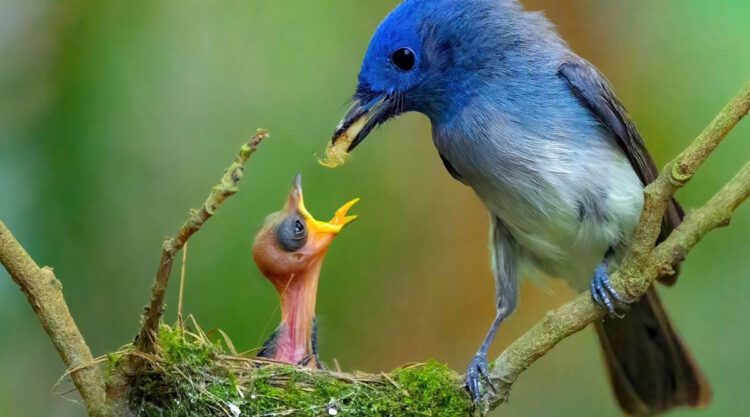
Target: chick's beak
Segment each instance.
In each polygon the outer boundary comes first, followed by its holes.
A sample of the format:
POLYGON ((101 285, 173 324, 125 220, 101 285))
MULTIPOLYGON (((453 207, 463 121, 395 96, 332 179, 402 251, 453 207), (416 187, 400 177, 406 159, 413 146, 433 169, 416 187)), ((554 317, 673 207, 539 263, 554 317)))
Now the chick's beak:
POLYGON ((353 215, 347 215, 349 209, 360 200, 358 198, 354 199, 341 206, 335 213, 332 219, 327 222, 316 220, 305 207, 302 191, 301 180, 301 175, 297 174, 287 203, 287 209, 294 208, 304 217, 308 230, 309 235, 313 238, 324 236, 335 236, 348 224, 355 220, 359 216, 353 215))
POLYGON ((355 220, 359 216, 353 215, 347 215, 348 210, 356 203, 359 201, 359 197, 348 202, 338 209, 333 217, 329 222, 325 222, 317 220, 308 212, 301 199, 298 209, 305 219, 309 230, 314 235, 326 234, 329 235, 337 235, 346 225, 355 220))

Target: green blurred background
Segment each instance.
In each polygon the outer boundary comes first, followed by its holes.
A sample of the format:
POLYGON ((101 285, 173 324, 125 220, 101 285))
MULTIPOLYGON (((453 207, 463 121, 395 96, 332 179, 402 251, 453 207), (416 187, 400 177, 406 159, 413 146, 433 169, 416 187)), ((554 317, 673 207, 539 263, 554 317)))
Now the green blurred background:
MULTIPOLYGON (((257 347, 278 323, 276 291, 258 273, 249 254, 253 236, 267 214, 280 208, 294 173, 303 172, 306 203, 313 214, 324 219, 351 197, 363 198, 353 211, 362 217, 332 245, 322 273, 318 309, 322 357, 330 363, 335 357, 344 369, 376 372, 433 357, 463 371, 493 317, 493 283, 488 267, 486 214, 472 192, 445 173, 430 139, 428 119, 412 113, 377 130, 345 167, 329 171, 315 162, 343 113, 371 32, 397 1, 97 1, 0 0, 0 216, 40 264, 53 266, 64 285, 69 307, 96 356, 115 349, 133 339, 158 261, 161 241, 181 224, 190 208, 200 204, 240 145, 259 126, 273 133, 250 163, 239 191, 189 244, 185 311, 195 314, 204 329, 223 328, 241 351, 257 347)), ((750 76, 750 3, 745 0, 583 1, 525 0, 527 8, 544 9, 576 51, 607 73, 632 115, 660 166, 682 149, 750 76)), ((746 301, 750 290, 750 208, 741 208, 731 227, 709 235, 687 259, 679 286, 662 293, 675 321, 714 385, 714 402, 705 412, 674 412, 674 416, 737 416, 750 414, 750 309, 746 301)), ((53 395, 52 386, 65 370, 23 296, 2 270, 0 278, 0 416, 82 416, 84 408, 53 395)), ((589 329, 566 340, 521 376, 510 403, 498 415, 617 416, 593 334, 589 329)), ((750 120, 736 129, 679 197, 687 209, 701 204, 749 158, 750 120)), ((502 328, 492 351, 497 352, 572 293, 555 283, 548 292, 524 284, 519 310, 502 328)), ((168 295, 167 322, 175 319, 177 284, 168 295)), ((56 390, 61 393, 73 386, 68 381, 56 390)))

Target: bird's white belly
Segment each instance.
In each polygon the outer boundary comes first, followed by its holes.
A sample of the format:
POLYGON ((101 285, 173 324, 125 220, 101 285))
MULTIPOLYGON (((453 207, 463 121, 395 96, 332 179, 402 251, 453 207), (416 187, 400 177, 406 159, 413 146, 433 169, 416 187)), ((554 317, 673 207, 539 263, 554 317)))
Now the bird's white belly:
POLYGON ((576 289, 586 289, 597 265, 603 262, 606 254, 611 250, 616 251, 627 245, 640 215, 643 199, 641 183, 627 161, 618 161, 610 166, 606 174, 582 182, 573 178, 563 179, 557 186, 537 178, 528 184, 536 184, 541 189, 526 189, 523 196, 502 181, 477 181, 474 188, 491 213, 500 219, 510 231, 521 249, 521 272, 523 276, 539 281, 550 277, 563 279, 576 289), (589 192, 594 188, 598 191, 592 198, 589 192))
MULTIPOLYGON (((472 187, 493 216, 497 217, 509 230, 520 248, 522 275, 531 278, 555 277, 563 279, 576 289, 585 289, 596 268, 611 249, 617 252, 628 244, 641 213, 643 202, 642 184, 624 153, 607 132, 596 125, 586 125, 576 118, 568 127, 564 122, 547 132, 533 123, 514 123, 499 112, 487 122, 476 121, 486 127, 478 131, 463 127, 433 125, 435 146, 461 177, 463 182, 472 187), (471 130, 475 136, 465 135, 471 130)), ((490 107, 478 108, 478 114, 487 113, 490 107)), ((618 259, 617 253, 606 262, 618 259)))

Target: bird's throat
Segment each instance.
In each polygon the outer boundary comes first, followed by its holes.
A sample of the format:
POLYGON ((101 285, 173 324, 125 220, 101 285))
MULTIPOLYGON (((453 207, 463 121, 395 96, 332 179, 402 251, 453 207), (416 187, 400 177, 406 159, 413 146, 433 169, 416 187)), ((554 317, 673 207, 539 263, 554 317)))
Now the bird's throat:
POLYGON ((281 328, 276 343, 275 360, 296 364, 306 358, 313 353, 312 339, 313 325, 320 265, 320 263, 307 270, 304 274, 291 277, 284 288, 279 288, 281 299, 281 328))

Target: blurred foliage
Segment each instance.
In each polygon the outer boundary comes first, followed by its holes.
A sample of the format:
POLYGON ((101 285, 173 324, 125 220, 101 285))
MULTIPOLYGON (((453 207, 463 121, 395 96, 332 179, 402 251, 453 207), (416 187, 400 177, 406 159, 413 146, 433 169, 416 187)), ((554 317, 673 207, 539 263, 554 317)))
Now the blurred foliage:
MULTIPOLYGON (((363 198, 355 211, 361 218, 336 240, 322 270, 318 309, 322 357, 330 364, 335 357, 344 369, 378 371, 431 357, 463 370, 493 318, 493 283, 488 269, 486 213, 471 191, 446 176, 431 142, 427 119, 410 114, 384 126, 356 151, 352 162, 334 171, 319 167, 315 161, 344 111, 370 34, 396 1, 182 1, 0 0, 0 215, 39 263, 56 267, 73 314, 96 355, 115 350, 132 339, 158 262, 161 240, 180 226, 190 208, 199 205, 241 142, 261 126, 273 134, 250 163, 239 191, 190 243, 184 306, 207 328, 222 327, 241 351, 258 347, 279 320, 275 292, 254 267, 249 246, 265 215, 280 208, 295 172, 303 172, 307 208, 323 219, 350 197, 363 198)), ((750 4, 745 0, 698 1, 526 0, 527 8, 545 9, 572 47, 608 74, 639 127, 658 163, 663 164, 689 142, 750 76, 750 4)), ((662 292, 672 316, 714 385, 714 405, 702 412, 675 415, 747 415, 750 330, 748 319, 750 213, 743 207, 730 228, 711 234, 688 258, 678 287, 662 292)), ((3 271, 0 275, 0 416, 80 416, 84 408, 53 396, 50 388, 65 370, 25 301, 3 271)), ((596 339, 587 331, 562 343, 523 376, 505 413, 517 415, 619 415, 601 367, 596 339)), ((748 159, 750 123, 743 123, 679 197, 687 209, 702 203, 748 159)), ((553 282, 550 293, 525 285, 519 311, 502 329, 494 348, 495 353, 550 309, 567 299, 571 292, 553 282)), ((168 299, 167 320, 174 321, 177 289, 174 285, 168 299)))

